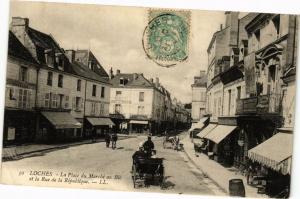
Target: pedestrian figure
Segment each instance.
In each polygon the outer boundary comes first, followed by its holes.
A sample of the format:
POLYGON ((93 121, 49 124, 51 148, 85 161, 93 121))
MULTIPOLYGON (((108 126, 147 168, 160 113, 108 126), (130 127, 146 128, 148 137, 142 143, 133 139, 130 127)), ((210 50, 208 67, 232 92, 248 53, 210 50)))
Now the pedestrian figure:
POLYGON ((96 128, 94 127, 92 127, 92 142, 96 142, 96 128))
POLYGON ((112 149, 115 149, 116 148, 116 144, 118 137, 116 133, 113 133, 111 137, 112 145, 112 149))
POLYGON ((252 165, 249 165, 247 171, 247 184, 251 184, 252 183, 253 175, 253 170, 252 165))
POLYGON ((154 148, 154 144, 151 139, 151 135, 148 135, 148 138, 146 142, 144 142, 143 147, 148 157, 151 157, 152 153, 152 151, 154 148))
POLYGON ((106 147, 109 148, 111 138, 109 133, 107 132, 106 131, 105 136, 106 147))
POLYGON ((175 136, 175 145, 177 152, 179 149, 179 143, 180 141, 179 136, 175 136))

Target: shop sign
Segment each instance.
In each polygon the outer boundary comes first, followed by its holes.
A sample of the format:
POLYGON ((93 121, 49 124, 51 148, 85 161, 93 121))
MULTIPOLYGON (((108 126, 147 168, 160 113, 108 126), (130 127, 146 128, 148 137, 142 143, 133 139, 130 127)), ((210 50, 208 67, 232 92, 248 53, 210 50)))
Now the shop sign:
POLYGON ((8 140, 15 140, 15 128, 13 127, 8 127, 7 141, 8 140))

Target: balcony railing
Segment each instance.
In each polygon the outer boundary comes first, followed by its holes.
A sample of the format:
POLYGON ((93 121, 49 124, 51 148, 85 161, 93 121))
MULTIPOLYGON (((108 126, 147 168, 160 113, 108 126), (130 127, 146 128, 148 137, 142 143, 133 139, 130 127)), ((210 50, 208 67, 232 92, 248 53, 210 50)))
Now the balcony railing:
POLYGON ((248 98, 244 99, 239 99, 237 100, 236 113, 237 115, 254 114, 263 114, 270 113, 279 114, 281 110, 282 95, 278 94, 269 94, 267 95, 262 95, 248 98))

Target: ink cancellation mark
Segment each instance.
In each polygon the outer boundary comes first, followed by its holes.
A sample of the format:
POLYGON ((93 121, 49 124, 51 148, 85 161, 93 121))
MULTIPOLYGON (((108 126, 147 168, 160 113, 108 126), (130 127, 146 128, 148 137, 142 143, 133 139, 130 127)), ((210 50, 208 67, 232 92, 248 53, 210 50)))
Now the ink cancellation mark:
POLYGON ((169 67, 174 66, 180 62, 185 61, 188 57, 189 26, 190 12, 184 11, 149 11, 149 22, 144 31, 143 40, 143 47, 146 54, 148 58, 152 60, 159 65, 165 67, 169 67))

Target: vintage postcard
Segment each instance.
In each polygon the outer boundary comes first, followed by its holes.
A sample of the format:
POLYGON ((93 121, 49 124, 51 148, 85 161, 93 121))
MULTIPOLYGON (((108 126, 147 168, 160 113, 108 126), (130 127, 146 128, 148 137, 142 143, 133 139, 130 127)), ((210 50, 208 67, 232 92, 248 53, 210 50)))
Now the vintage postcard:
POLYGON ((288 198, 291 188, 293 149, 293 132, 295 120, 296 72, 298 46, 298 19, 296 15, 270 13, 250 13, 227 11, 213 11, 178 9, 135 7, 61 3, 11 1, 10 7, 6 77, 2 159, 0 181, 4 184, 95 189, 117 191, 128 191, 264 198, 288 198))

